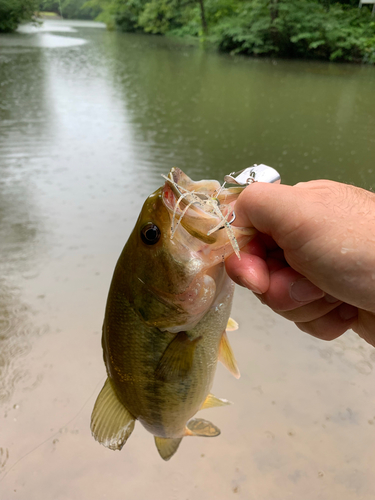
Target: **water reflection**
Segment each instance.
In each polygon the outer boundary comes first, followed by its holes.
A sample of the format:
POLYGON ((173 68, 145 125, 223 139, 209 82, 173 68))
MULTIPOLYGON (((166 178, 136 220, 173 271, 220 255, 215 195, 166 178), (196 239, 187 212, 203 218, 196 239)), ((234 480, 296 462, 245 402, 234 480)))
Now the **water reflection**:
POLYGON ((116 44, 116 60, 112 65, 116 87, 125 97, 141 139, 151 145, 152 157, 149 161, 154 165, 164 162, 168 168, 174 163, 196 176, 222 176, 229 171, 237 170, 255 162, 265 162, 280 170, 284 181, 290 183, 313 178, 326 177, 355 183, 368 188, 372 186, 373 150, 374 139, 368 132, 374 125, 374 116, 368 103, 373 101, 372 90, 375 76, 373 68, 364 68, 345 65, 341 66, 317 63, 298 63, 294 61, 265 61, 238 59, 205 53, 183 45, 177 50, 164 39, 147 39, 135 36, 113 38, 112 42, 116 44))
POLYGON ((83 45, 83 44, 87 43, 87 40, 70 36, 62 36, 51 34, 51 32, 76 33, 76 29, 72 28, 71 26, 48 21, 41 24, 26 24, 19 27, 18 32, 22 36, 6 35, 2 35, 0 42, 1 47, 14 47, 41 48, 60 48, 83 45))
POLYGON ((2 92, 0 96, 0 267, 0 400, 4 403, 9 403, 17 386, 21 390, 32 387, 40 377, 40 371, 31 374, 25 361, 34 341, 43 330, 42 326, 35 324, 33 313, 24 297, 22 281, 36 278, 38 274, 38 257, 42 257, 44 237, 43 224, 35 202, 34 193, 32 159, 35 150, 38 146, 37 135, 45 133, 45 117, 48 112, 45 105, 43 55, 35 52, 31 58, 29 53, 10 53, 6 51, 0 54, 0 76, 2 92))
POLYGON ((32 312, 29 307, 24 304, 19 296, 19 291, 9 287, 3 282, 1 283, 0 304, 0 404, 4 405, 4 417, 7 417, 7 404, 11 399, 15 390, 17 389, 22 391, 31 390, 42 380, 42 373, 30 373, 27 362, 23 359, 30 353, 33 343, 37 337, 45 332, 45 329, 37 327, 34 323, 32 316, 32 312))
MULTIPOLYGON (((22 185, 12 184, 8 181, 0 184, 0 273, 1 277, 0 282, 0 402, 7 403, 11 398, 16 387, 24 389, 33 387, 41 375, 39 371, 30 375, 28 368, 28 363, 23 359, 30 352, 33 342, 44 330, 43 326, 38 326, 33 316, 33 312, 25 302, 20 284, 20 279, 28 280, 36 278, 38 274, 38 267, 36 255, 40 250, 42 237, 38 232, 38 222, 33 213, 33 206, 29 199, 27 191, 22 185)), ((4 178, 5 169, 3 168, 2 173, 4 178)))
POLYGON ((146 196, 160 184, 160 175, 176 164, 196 179, 203 177, 222 179, 225 174, 256 162, 268 163, 279 170, 285 183, 320 177, 339 179, 367 187, 374 186, 374 68, 289 61, 251 60, 201 52, 197 47, 162 38, 114 34, 81 22, 60 24, 42 33, 86 40, 87 44, 50 48, 22 46, 26 33, 0 39, 0 258, 1 284, 0 395, 1 423, 0 466, 7 475, 0 486, 4 499, 39 500, 41 495, 56 499, 149 498, 226 498, 232 494, 260 500, 373 499, 374 425, 373 349, 351 334, 327 345, 300 333, 289 323, 278 318, 242 290, 236 294, 233 315, 241 327, 230 339, 243 375, 238 382, 219 367, 213 392, 236 403, 227 409, 207 410, 223 432, 217 440, 185 439, 177 456, 166 465, 161 461, 148 434, 139 425, 121 454, 107 451, 94 442, 89 431, 90 412, 105 375, 99 337, 112 270, 146 196))

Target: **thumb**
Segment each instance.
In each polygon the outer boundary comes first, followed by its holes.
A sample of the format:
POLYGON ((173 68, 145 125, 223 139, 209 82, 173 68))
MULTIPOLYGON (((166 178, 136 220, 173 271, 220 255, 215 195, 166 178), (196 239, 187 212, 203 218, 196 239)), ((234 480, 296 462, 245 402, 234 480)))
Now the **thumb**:
POLYGON ((311 202, 308 190, 304 189, 301 184, 297 186, 291 186, 279 184, 271 184, 258 182, 250 185, 242 192, 237 201, 234 209, 236 216, 235 225, 242 227, 254 227, 259 231, 272 237, 281 248, 285 248, 286 238, 301 227, 311 213, 311 202))

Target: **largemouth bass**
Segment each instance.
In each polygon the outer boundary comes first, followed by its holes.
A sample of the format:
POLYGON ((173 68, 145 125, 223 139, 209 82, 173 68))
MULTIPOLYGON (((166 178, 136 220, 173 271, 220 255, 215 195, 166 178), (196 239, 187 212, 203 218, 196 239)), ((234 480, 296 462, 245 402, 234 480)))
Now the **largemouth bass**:
POLYGON ((234 325, 230 317, 234 285, 225 272, 224 260, 253 237, 255 230, 229 226, 228 222, 235 201, 243 188, 222 188, 217 181, 193 181, 179 169, 172 169, 164 185, 147 198, 135 226, 117 262, 107 300, 102 339, 103 354, 108 377, 96 401, 91 420, 91 429, 96 441, 113 450, 120 450, 132 432, 137 419, 154 437, 157 448, 163 460, 168 460, 176 451, 184 436, 217 436, 221 431, 210 422, 192 417, 201 409, 228 404, 228 401, 217 398, 210 393, 218 359, 236 376, 240 375, 226 333, 227 324, 234 325))

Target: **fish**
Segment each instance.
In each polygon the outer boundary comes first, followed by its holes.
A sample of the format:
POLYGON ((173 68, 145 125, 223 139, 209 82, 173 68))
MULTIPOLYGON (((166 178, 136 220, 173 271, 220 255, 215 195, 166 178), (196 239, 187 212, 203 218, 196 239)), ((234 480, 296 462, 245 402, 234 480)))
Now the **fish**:
POLYGON ((230 404, 228 400, 218 398, 210 393, 218 360, 222 362, 237 379, 241 375, 225 331, 237 329, 237 324, 230 317, 234 288, 234 284, 226 273, 224 263, 226 258, 253 238, 256 231, 250 228, 231 227, 229 219, 233 213, 233 206, 243 188, 225 188, 216 180, 193 181, 178 168, 172 168, 164 184, 146 199, 134 228, 117 262, 108 294, 102 333, 103 356, 107 374, 107 379, 95 403, 91 418, 91 431, 96 441, 112 450, 121 450, 132 432, 137 421, 153 435, 158 452, 164 460, 169 460, 174 454, 185 436, 215 437, 221 432, 213 423, 201 418, 192 418, 202 409, 230 404))

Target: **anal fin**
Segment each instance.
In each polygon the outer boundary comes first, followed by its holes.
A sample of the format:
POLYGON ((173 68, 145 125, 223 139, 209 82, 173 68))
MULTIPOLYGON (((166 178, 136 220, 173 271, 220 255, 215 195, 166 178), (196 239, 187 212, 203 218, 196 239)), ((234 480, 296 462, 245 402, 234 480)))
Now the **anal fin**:
POLYGON ((182 331, 177 334, 167 347, 159 362, 154 375, 160 380, 167 381, 172 381, 176 379, 179 379, 187 375, 191 369, 193 362, 195 350, 197 343, 201 338, 201 337, 192 340, 191 341, 186 333, 182 331))
POLYGON ((186 435, 192 436, 209 437, 214 437, 220 435, 221 432, 220 429, 210 422, 206 420, 198 418, 196 418, 189 421, 186 425, 186 435))
POLYGON ((212 394, 208 394, 208 395, 203 404, 201 408, 202 409, 204 409, 216 407, 228 405, 232 404, 231 402, 225 399, 222 399, 218 398, 212 394))
POLYGON ((162 458, 166 461, 170 459, 174 455, 178 448, 182 439, 183 438, 164 438, 155 436, 155 443, 159 453, 162 458))
POLYGON ((112 450, 121 450, 134 429, 135 419, 119 400, 114 391, 108 378, 97 398, 91 417, 91 430, 94 437, 99 443, 112 450))
POLYGON ((226 332, 224 330, 221 340, 219 348, 219 359, 223 364, 232 374, 236 379, 240 378, 240 374, 238 366, 234 355, 231 346, 230 346, 226 332))
POLYGON ((232 318, 230 317, 228 320, 226 328, 226 331, 234 331, 238 329, 239 327, 238 323, 232 318))

